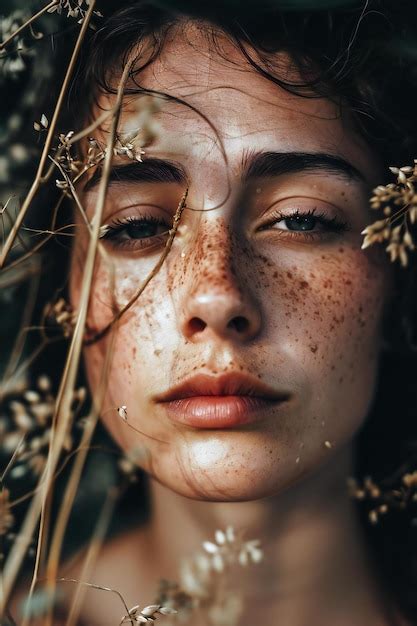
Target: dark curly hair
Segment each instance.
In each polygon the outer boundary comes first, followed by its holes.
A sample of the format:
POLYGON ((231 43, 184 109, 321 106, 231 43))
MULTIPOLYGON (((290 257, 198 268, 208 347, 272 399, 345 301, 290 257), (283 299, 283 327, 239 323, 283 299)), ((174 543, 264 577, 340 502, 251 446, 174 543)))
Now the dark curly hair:
MULTIPOLYGON (((96 21, 97 29, 88 34, 67 100, 62 122, 69 129, 76 128, 80 118, 86 119, 96 96, 101 91, 112 92, 114 75, 119 72, 127 56, 137 43, 145 39, 150 43, 150 53, 134 71, 135 92, 147 91, 140 86, 140 71, 158 56, 170 28, 180 20, 195 18, 210 26, 204 30, 213 45, 217 46, 216 34, 219 30, 233 41, 256 71, 279 86, 305 97, 325 96, 352 115, 360 133, 379 156, 387 172, 387 179, 380 184, 392 181, 388 166, 412 164, 417 154, 417 116, 414 108, 417 97, 417 7, 410 1, 398 3, 380 0, 361 1, 281 2, 277 0, 240 3, 176 1, 140 2, 123 0, 119 2, 103 2, 103 19, 96 21), (288 83, 274 66, 271 52, 286 51, 306 78, 303 83, 288 83)), ((356 452, 356 474, 358 478, 369 475, 379 484, 392 486, 401 474, 416 467, 417 369, 416 365, 417 315, 416 260, 412 256, 408 268, 395 268, 396 293, 385 326, 385 349, 381 357, 377 389, 369 416, 357 439, 356 452)), ((409 620, 417 625, 417 529, 413 525, 413 501, 408 507, 388 512, 379 525, 369 525, 367 503, 358 504, 358 512, 384 587, 409 620)), ((49 283, 40 292, 39 303, 43 304, 61 282, 68 253, 53 242, 45 253, 49 283), (48 264, 48 256, 55 259, 54 264, 48 264), (53 272, 61 268, 54 280, 53 272), (57 254, 63 262, 56 262, 57 254)), ((41 358, 37 366, 43 372, 51 361, 50 356, 41 358)), ((42 202, 50 205, 52 190, 45 190, 42 202)), ((39 212, 35 210, 37 225, 39 229, 39 212)))

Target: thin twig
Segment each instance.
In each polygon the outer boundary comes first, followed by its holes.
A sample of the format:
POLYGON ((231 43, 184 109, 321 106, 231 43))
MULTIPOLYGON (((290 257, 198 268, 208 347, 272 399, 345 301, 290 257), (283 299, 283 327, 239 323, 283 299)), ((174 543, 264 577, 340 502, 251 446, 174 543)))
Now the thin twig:
MULTIPOLYGON (((93 276, 101 222, 108 186, 115 142, 123 98, 124 88, 130 72, 133 59, 125 66, 118 89, 115 110, 107 145, 102 177, 100 183, 95 215, 92 221, 91 236, 87 252, 82 282, 78 315, 60 386, 57 397, 56 406, 51 433, 51 445, 45 470, 46 474, 44 493, 40 492, 39 504, 41 505, 41 515, 38 545, 35 565, 29 597, 33 594, 37 579, 44 536, 44 525, 47 518, 48 504, 51 498, 50 487, 52 483, 51 478, 55 469, 69 425, 72 397, 81 353, 83 337, 93 276)), ((27 620, 23 619, 22 626, 27 626, 27 620)))
MULTIPOLYGON (((89 545, 85 561, 81 573, 81 578, 85 580, 89 578, 93 568, 97 560, 99 552, 105 539, 106 535, 117 500, 120 494, 120 489, 114 487, 109 492, 99 518, 91 541, 89 545)), ((65 626, 76 626, 79 619, 83 598, 82 587, 80 584, 76 590, 65 626)))
POLYGON ((108 587, 104 587, 96 584, 86 582, 71 578, 58 578, 56 582, 69 582, 76 583, 80 585, 83 585, 87 587, 95 589, 115 593, 119 597, 122 602, 127 614, 129 614, 129 610, 125 601, 121 593, 114 589, 108 587))
MULTIPOLYGON (((43 474, 45 478, 45 486, 34 496, 22 526, 25 539, 20 546, 13 546, 4 568, 4 591, 2 599, 2 606, 6 604, 26 552, 44 506, 67 430, 70 417, 71 398, 78 365, 86 314, 86 308, 78 318, 56 404, 55 421, 58 413, 60 417, 56 439, 51 446, 47 464, 43 474)), ((14 231, 10 233, 0 260, 0 266, 3 265, 14 239, 16 233, 37 190, 52 139, 53 133, 69 82, 86 32, 95 6, 95 0, 91 0, 86 16, 84 20, 65 76, 42 155, 37 174, 35 180, 23 206, 15 225, 14 231)), ((93 241, 87 260, 85 274, 87 289, 90 287, 95 256, 95 248, 93 241)), ((34 590, 39 562, 41 541, 39 541, 30 593, 34 590)), ((42 541, 42 524, 40 530, 40 538, 42 541)), ((97 239, 99 230, 97 223, 97 239)))
POLYGON ((26 435, 24 434, 23 434, 16 447, 9 461, 0 478, 0 487, 1 487, 8 473, 12 467, 20 450, 22 444, 24 440, 26 435))

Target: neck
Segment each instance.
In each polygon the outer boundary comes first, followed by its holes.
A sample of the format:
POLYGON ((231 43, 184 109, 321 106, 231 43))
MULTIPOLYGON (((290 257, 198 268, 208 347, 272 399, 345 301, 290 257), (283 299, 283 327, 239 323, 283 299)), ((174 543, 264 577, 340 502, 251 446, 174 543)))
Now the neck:
POLYGON ((227 503, 192 500, 179 495, 150 478, 152 521, 150 531, 152 544, 158 552, 158 564, 171 576, 178 579, 175 570, 183 558, 199 551, 204 540, 213 540, 215 529, 224 529, 229 525, 245 531, 245 539, 260 539, 264 554, 263 563, 240 569, 239 586, 247 598, 253 601, 257 598, 280 616, 280 623, 289 623, 293 626, 310 623, 314 614, 323 626, 328 623, 348 625, 362 623, 384 625, 389 623, 383 620, 383 606, 354 507, 346 488, 346 478, 351 472, 351 450, 347 447, 312 476, 306 478, 283 493, 256 501, 227 503))

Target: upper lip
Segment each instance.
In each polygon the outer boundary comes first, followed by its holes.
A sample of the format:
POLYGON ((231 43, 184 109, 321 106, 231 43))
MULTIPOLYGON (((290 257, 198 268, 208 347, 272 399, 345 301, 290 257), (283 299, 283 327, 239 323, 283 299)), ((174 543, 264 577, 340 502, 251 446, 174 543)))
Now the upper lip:
POLYGON ((155 402, 168 402, 191 397, 206 396, 249 396, 263 398, 277 401, 288 399, 289 394, 284 392, 278 391, 268 386, 252 376, 247 374, 237 373, 233 374, 232 373, 219 376, 213 376, 200 374, 192 377, 162 393, 155 398, 155 402))

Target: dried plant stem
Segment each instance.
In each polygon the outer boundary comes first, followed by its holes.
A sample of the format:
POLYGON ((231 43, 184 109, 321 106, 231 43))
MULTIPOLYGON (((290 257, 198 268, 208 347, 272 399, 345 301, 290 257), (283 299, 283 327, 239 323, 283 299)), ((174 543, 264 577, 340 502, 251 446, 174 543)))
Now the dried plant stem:
MULTIPOLYGON (((115 505, 120 494, 120 490, 114 486, 108 493, 88 549, 81 573, 81 579, 85 580, 90 578, 92 572, 97 559, 108 529, 114 509, 115 505)), ((86 588, 81 585, 78 585, 75 593, 65 626, 76 626, 79 619, 86 588)))
MULTIPOLYGON (((13 261, 3 269, 3 275, 7 272, 20 265, 33 256, 53 235, 51 233, 32 248, 26 253, 13 261)), ((53 217, 51 227, 53 230, 53 225, 55 224, 58 211, 66 195, 62 194, 56 204, 53 210, 53 217)))
POLYGON ((8 378, 15 369, 23 351, 26 339, 28 327, 30 322, 35 305, 37 292, 39 285, 39 276, 38 272, 35 276, 35 280, 31 280, 29 286, 29 293, 25 304, 21 328, 16 341, 14 345, 7 363, 4 374, 4 379, 7 380, 8 378))
POLYGON ((120 599, 123 604, 126 614, 129 614, 129 610, 127 606, 126 602, 120 592, 114 589, 107 587, 105 587, 91 583, 89 583, 75 579, 71 578, 59 578, 57 582, 70 582, 85 586, 93 589, 100 590, 113 593, 117 595, 120 599))
POLYGON ((65 95, 69 85, 70 80, 74 70, 81 46, 88 28, 95 5, 95 0, 91 0, 89 6, 88 10, 82 24, 61 88, 42 152, 36 175, 28 194, 24 201, 14 224, 7 237, 2 251, 0 255, 0 269, 3 267, 27 212, 42 182, 42 174, 45 166, 57 123, 64 100, 65 95))
MULTIPOLYGON (((110 344, 106 351, 106 356, 104 365, 98 390, 93 399, 93 407, 85 426, 77 455, 64 495, 55 526, 46 571, 46 587, 52 599, 55 592, 55 587, 64 536, 81 476, 89 449, 89 445, 91 441, 101 410, 107 386, 109 369, 110 369, 114 336, 112 334, 110 344)), ((45 621, 45 626, 52 626, 53 607, 51 603, 51 608, 45 621)), ((89 572, 84 572, 82 578, 89 578, 89 572)))
MULTIPOLYGON (((105 111, 88 126, 72 136, 67 142, 69 147, 75 144, 84 138, 89 135, 114 113, 114 111, 112 107, 109 111, 105 111)), ((40 179, 42 183, 47 182, 53 173, 54 169, 54 165, 51 165, 44 176, 40 179)), ((73 182, 76 183, 92 166, 84 168, 80 173, 76 175, 73 182)), ((62 155, 62 147, 56 152, 55 159, 62 155)), ((51 159, 55 165, 56 165, 56 160, 51 159)))
POLYGON ((0 43, 0 50, 4 49, 14 38, 46 12, 53 7, 59 3, 58 0, 52 0, 49 4, 44 7, 31 17, 15 31, 10 35, 7 39, 0 43))
POLYGON ((6 467, 2 473, 0 477, 0 488, 2 488, 3 484, 4 481, 8 473, 12 467, 19 452, 22 444, 26 436, 27 435, 23 434, 18 443, 6 467))
MULTIPOLYGON (((42 486, 42 485, 38 483, 36 488, 14 500, 10 504, 10 508, 12 509, 33 496, 42 486)), ((78 453, 82 446, 79 446, 69 454, 63 461, 61 465, 57 470, 53 478, 57 478, 59 475, 65 468, 74 455, 78 453)), ((103 450, 103 446, 88 446, 88 451, 95 450, 93 449, 103 450)), ((113 450, 107 450, 108 453, 111 454, 113 450)))
MULTIPOLYGON (((125 67, 118 88, 115 109, 107 144, 102 176, 99 187, 95 213, 92 222, 91 235, 87 252, 81 286, 79 309, 77 319, 57 398, 54 418, 51 433, 51 445, 45 470, 45 486, 36 496, 41 515, 38 544, 33 577, 29 595, 29 599, 33 593, 37 580, 40 562, 40 558, 44 537, 43 533, 47 503, 52 495, 50 490, 52 479, 66 435, 70 427, 72 395, 75 384, 81 352, 94 269, 101 222, 107 191, 113 155, 113 150, 116 139, 125 84, 128 78, 133 61, 133 58, 125 67)), ((27 626, 27 622, 24 618, 22 626, 27 626)))
POLYGON ((85 341, 85 345, 89 345, 99 340, 105 336, 114 325, 122 316, 137 300, 151 281, 159 272, 172 246, 175 235, 177 231, 183 210, 185 206, 188 193, 188 187, 182 197, 174 216, 173 226, 169 233, 169 237, 163 252, 157 263, 134 295, 124 307, 119 311, 108 325, 85 341))
POLYGON ((0 399, 13 387, 13 383, 30 365, 37 357, 43 350, 47 344, 60 340, 60 338, 47 339, 49 340, 44 339, 33 351, 25 360, 15 372, 11 378, 7 381, 3 387, 0 387, 0 399))

